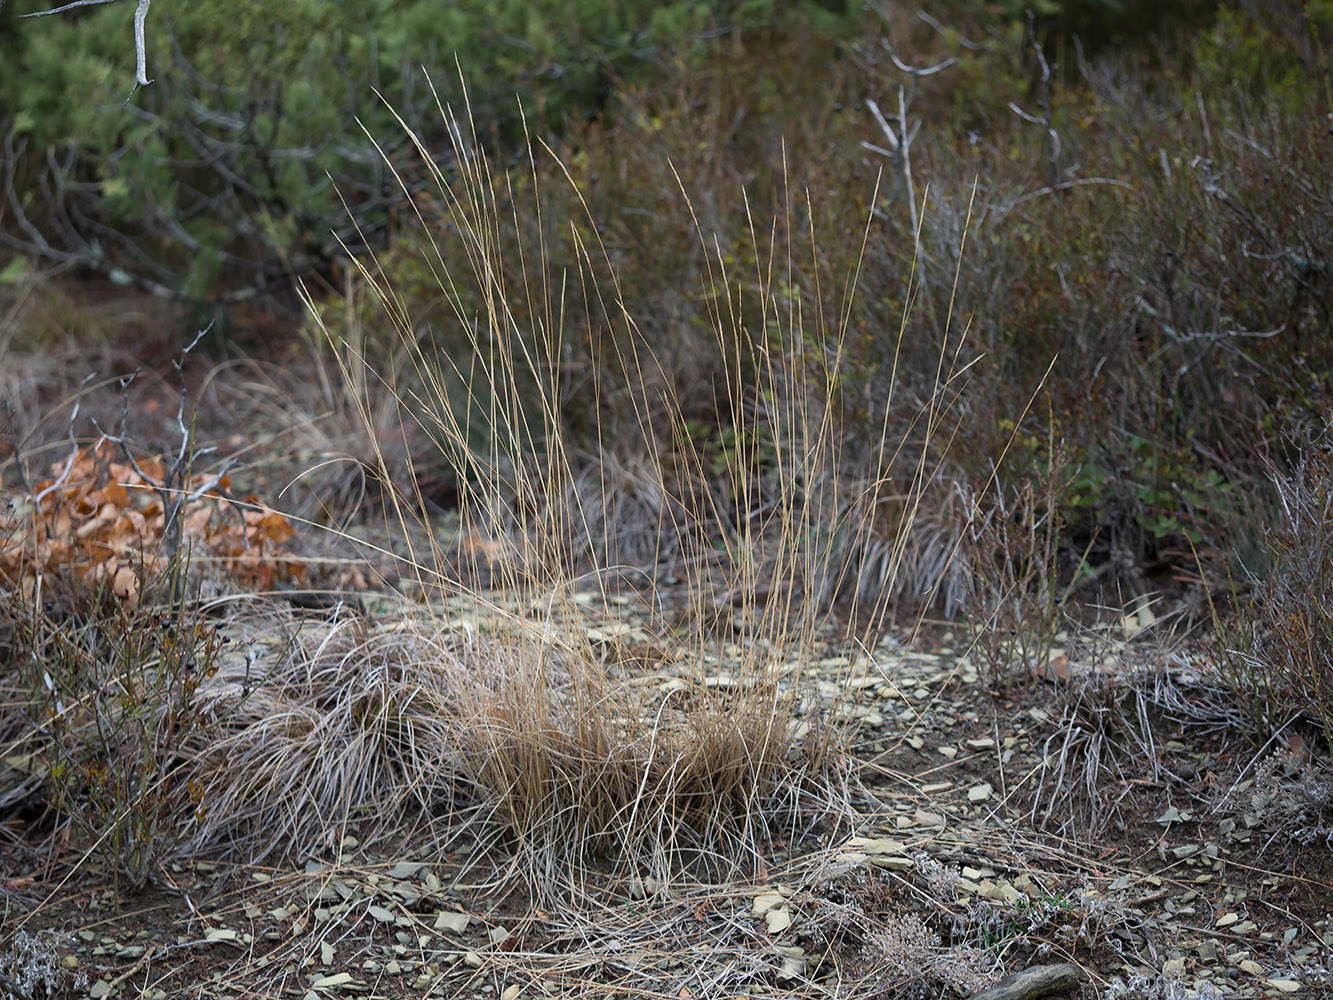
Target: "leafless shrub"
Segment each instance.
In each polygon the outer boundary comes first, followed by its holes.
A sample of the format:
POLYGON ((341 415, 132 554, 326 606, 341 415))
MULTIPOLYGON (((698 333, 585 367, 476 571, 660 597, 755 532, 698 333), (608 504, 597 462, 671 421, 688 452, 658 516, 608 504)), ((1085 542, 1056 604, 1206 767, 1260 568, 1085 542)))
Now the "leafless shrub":
POLYGON ((1273 475, 1280 508, 1280 522, 1264 531, 1269 565, 1267 574, 1252 579, 1253 595, 1242 603, 1234 620, 1213 609, 1220 643, 1222 676, 1248 715, 1252 727, 1264 738, 1300 719, 1321 729, 1329 752, 1333 756, 1333 458, 1327 450, 1309 449, 1304 454, 1301 467, 1293 477, 1273 475))
MULTIPOLYGON (((912 995, 911 990, 933 990, 937 996, 941 988, 950 988, 963 995, 972 995, 992 985, 998 978, 995 961, 981 950, 957 947, 945 948, 939 934, 929 929, 919 917, 910 914, 885 916, 867 933, 861 956, 876 961, 880 975, 871 974, 870 982, 882 976, 906 988, 903 995, 912 995)), ((877 988, 885 988, 881 980, 877 988)))
POLYGON ((1333 846, 1333 766, 1312 754, 1297 742, 1274 746, 1275 741, 1270 741, 1219 798, 1216 808, 1242 811, 1260 817, 1271 834, 1260 847, 1263 853, 1277 843, 1293 840, 1306 846, 1321 842, 1325 846, 1333 846))
POLYGON ((80 970, 76 976, 62 965, 60 947, 66 943, 61 935, 54 931, 46 930, 31 934, 21 928, 12 937, 5 952, 0 955, 0 985, 16 997, 34 1000, 39 997, 56 997, 70 995, 66 990, 77 991, 87 987, 86 973, 80 970))
POLYGON ((961 882, 962 877, 960 869, 956 866, 943 864, 926 854, 918 853, 914 859, 916 863, 915 871, 925 881, 927 889, 934 897, 944 900, 952 900, 956 895, 956 891, 961 882))
POLYGON ((1208 982, 1197 989, 1187 986, 1179 977, 1162 974, 1150 975, 1135 972, 1126 979, 1112 977, 1102 995, 1107 1000, 1220 1000, 1227 995, 1208 982))

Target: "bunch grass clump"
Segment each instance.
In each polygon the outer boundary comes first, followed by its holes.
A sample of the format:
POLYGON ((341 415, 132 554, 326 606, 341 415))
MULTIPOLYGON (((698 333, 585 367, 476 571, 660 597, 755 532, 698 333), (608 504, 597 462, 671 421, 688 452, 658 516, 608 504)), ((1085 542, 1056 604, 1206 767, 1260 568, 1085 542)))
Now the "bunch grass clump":
MULTIPOLYGON (((411 489, 389 495, 389 533, 403 543, 402 574, 423 601, 421 628, 460 597, 482 601, 485 641, 473 633, 445 668, 419 661, 428 701, 449 706, 439 745, 415 757, 471 800, 525 862, 533 883, 548 891, 577 882, 570 856, 665 881, 687 870, 717 878, 757 870, 763 843, 779 828, 797 836, 846 814, 845 724, 828 698, 821 702, 801 659, 824 648, 835 599, 850 601, 852 615, 870 633, 887 619, 901 550, 880 560, 881 589, 860 588, 858 577, 887 478, 846 476, 843 432, 834 398, 841 327, 783 290, 797 248, 776 242, 744 280, 699 223, 687 192, 680 201, 706 254, 705 298, 720 366, 713 391, 736 433, 717 438, 684 415, 670 378, 636 324, 586 206, 565 224, 579 257, 558 270, 547 256, 543 156, 574 183, 550 148, 530 140, 523 167, 497 176, 467 117, 442 106, 457 174, 442 172, 424 139, 411 133, 434 190, 415 199, 423 260, 448 308, 429 326, 415 324, 388 271, 369 261, 357 265, 360 279, 380 309, 349 337, 311 310, 350 386, 377 386, 396 400, 402 420, 429 436, 458 489, 455 538, 434 535, 429 504, 411 489), (606 633, 606 610, 628 603, 642 610, 643 627, 606 633), (566 317, 592 317, 605 335, 589 343, 566 317), (374 357, 405 356, 392 381, 376 376, 374 357), (616 394, 614 410, 597 397, 602 384, 616 394), (591 368, 569 361, 592 346, 591 368), (591 412, 569 412, 582 399, 591 412)), ((900 512, 909 524, 928 476, 918 468, 900 512)), ((750 218, 752 245, 766 244, 750 218)))

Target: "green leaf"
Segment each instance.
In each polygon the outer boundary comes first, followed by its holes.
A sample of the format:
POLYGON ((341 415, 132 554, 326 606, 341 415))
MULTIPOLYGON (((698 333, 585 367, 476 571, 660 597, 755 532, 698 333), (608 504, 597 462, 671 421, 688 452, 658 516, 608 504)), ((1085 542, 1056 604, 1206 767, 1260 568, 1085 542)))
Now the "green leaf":
POLYGON ((107 198, 112 198, 127 197, 130 193, 130 189, 128 184, 122 177, 113 177, 105 179, 101 183, 101 188, 103 196, 107 198))
POLYGON ((30 268, 26 258, 19 256, 11 260, 0 272, 0 284, 14 285, 24 281, 30 273, 30 268))

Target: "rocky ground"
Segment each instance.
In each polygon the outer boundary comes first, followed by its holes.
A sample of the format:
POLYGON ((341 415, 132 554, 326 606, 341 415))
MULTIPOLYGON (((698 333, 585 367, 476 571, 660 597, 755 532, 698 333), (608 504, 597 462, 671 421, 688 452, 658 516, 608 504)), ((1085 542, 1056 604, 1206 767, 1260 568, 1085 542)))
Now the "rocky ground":
MULTIPOLYGON (((1278 747, 1254 748, 1210 714, 1207 650, 1167 644, 1131 620, 1058 638, 1045 677, 1017 677, 1001 691, 973 661, 964 632, 939 625, 884 635, 874 650, 853 659, 815 648, 782 664, 786 681, 857 724, 842 818, 777 833, 749 881, 724 885, 656 882, 608 866, 576 901, 536 901, 523 892, 504 847, 476 829, 458 835, 445 851, 423 851, 409 830, 394 850, 362 851, 354 824, 347 828, 340 851, 265 868, 199 860, 172 864, 140 895, 117 902, 112 882, 71 856, 56 854, 37 866, 10 850, 4 867, 5 987, 13 996, 404 997, 923 997, 979 995, 1005 974, 1040 969, 1004 996, 1034 996, 1046 989, 1084 997, 1333 997, 1333 855, 1329 848, 1333 776, 1294 736, 1278 747)), ((641 607, 615 607, 596 639, 662 697, 700 678, 697 664, 662 662, 642 653, 641 607)), ((743 683, 727 666, 747 638, 739 628, 718 648, 702 682, 720 688, 743 683)))

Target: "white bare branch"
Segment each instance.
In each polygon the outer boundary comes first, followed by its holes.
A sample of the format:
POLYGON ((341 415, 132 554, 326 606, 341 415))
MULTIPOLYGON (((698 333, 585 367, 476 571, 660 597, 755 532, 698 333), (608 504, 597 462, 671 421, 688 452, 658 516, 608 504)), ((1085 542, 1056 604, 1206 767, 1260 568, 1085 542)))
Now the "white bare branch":
POLYGON ((1029 123, 1046 127, 1047 123, 1044 119, 1036 117, 1026 112, 1013 102, 1009 102, 1008 108, 1029 123))
MULTIPOLYGON (((134 27, 136 58, 136 87, 149 85, 152 81, 147 77, 147 68, 145 26, 151 0, 138 0, 134 18, 134 27)), ((116 0, 72 0, 70 2, 48 10, 29 13, 21 16, 26 17, 40 17, 63 13, 79 8, 116 2, 116 0)), ((1 7, 4 0, 0 0, 1 7)))
POLYGON ((152 82, 147 76, 145 32, 145 24, 151 0, 138 0, 135 15, 136 71, 136 79, 139 86, 147 86, 152 82))
POLYGON ((874 100, 866 100, 866 105, 872 114, 894 152, 886 155, 895 155, 900 147, 899 137, 874 100))
MULTIPOLYGON (((951 33, 943 24, 922 9, 917 13, 917 17, 940 34, 950 38, 951 33)), ((969 40, 960 33, 955 32, 951 35, 965 48, 971 51, 982 51, 985 47, 984 43, 980 43, 969 40)))
POLYGON ((59 7, 48 10, 29 13, 20 16, 25 18, 30 17, 39 17, 52 15, 66 12, 73 9, 87 6, 98 5, 115 2, 117 0, 73 0, 73 2, 68 3, 59 7))
POLYGON ((891 45, 885 40, 881 40, 882 46, 888 53, 895 66, 901 71, 915 77, 931 76, 957 63, 957 57, 950 57, 937 64, 927 67, 916 67, 905 63, 899 58, 891 45))

